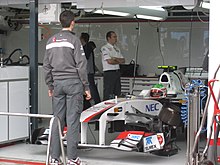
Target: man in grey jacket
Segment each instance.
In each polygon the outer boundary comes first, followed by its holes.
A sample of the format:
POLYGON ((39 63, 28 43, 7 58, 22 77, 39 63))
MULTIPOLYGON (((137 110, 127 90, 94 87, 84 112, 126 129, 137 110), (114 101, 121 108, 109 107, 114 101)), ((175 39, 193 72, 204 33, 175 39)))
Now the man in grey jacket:
MULTIPOLYGON (((64 128, 66 117, 67 129, 67 149, 68 165, 81 165, 81 162, 77 154, 77 149, 79 134, 80 119, 80 115, 83 109, 83 94, 85 94, 88 101, 91 97, 87 75, 87 62, 84 51, 79 39, 76 37, 72 31, 74 27, 74 16, 73 12, 66 10, 60 14, 60 21, 63 28, 60 32, 52 36, 48 41, 46 46, 46 50, 43 63, 43 66, 45 74, 45 80, 47 85, 49 89, 48 94, 52 99, 53 114, 59 118, 61 123, 61 127, 64 128)), ((52 130, 51 153, 51 163, 56 165, 60 164, 59 160, 60 154, 59 136, 57 122, 54 122, 52 130)))

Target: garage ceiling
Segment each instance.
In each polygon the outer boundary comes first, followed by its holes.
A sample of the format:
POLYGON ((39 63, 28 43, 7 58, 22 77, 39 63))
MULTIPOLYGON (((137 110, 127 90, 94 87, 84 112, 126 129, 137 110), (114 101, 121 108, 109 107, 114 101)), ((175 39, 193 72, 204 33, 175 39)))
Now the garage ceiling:
MULTIPOLYGON (((198 17, 198 16, 203 17, 208 21, 208 14, 209 10, 205 10, 198 7, 195 7, 202 1, 210 1, 208 0, 150 0, 111 0, 113 1, 105 0, 72 0, 74 1, 66 0, 38 0, 39 5, 53 3, 57 3, 61 4, 62 9, 71 9, 77 15, 79 19, 83 20, 88 19, 103 19, 111 17, 114 17, 109 15, 103 14, 95 14, 94 11, 98 9, 109 9, 113 10, 126 12, 131 13, 132 18, 138 12, 144 15, 144 14, 149 15, 150 12, 152 16, 153 15, 158 14, 158 11, 147 10, 138 8, 138 6, 159 6, 164 8, 166 12, 165 13, 166 18, 171 19, 184 19, 189 18, 193 16, 198 17), (187 9, 191 9, 194 8, 193 11, 187 9), (90 10, 90 12, 87 11, 90 10)), ((10 20, 19 21, 29 20, 29 0, 0 0, 0 16, 8 16, 12 19, 10 20)))
MULTIPOLYGON (((114 1, 104 0, 64 0, 38 0, 38 3, 44 3, 42 4, 49 3, 61 3, 72 2, 77 3, 80 8, 89 8, 100 7, 103 3, 105 7, 134 7, 142 5, 155 6, 166 6, 187 5, 195 5, 197 2, 197 0, 155 0, 154 1, 150 0, 116 0, 114 1)), ((25 4, 29 3, 29 0, 2 0, 4 1, 0 1, 0 5, 23 4, 25 4)))

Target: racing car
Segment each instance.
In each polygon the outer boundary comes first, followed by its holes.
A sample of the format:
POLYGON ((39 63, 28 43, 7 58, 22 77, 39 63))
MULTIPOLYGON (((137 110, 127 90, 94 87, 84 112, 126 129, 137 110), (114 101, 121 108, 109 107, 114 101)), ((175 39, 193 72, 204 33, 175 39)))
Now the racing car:
MULTIPOLYGON (((104 101, 90 107, 82 112, 80 120, 81 126, 81 134, 79 146, 84 147, 110 148, 127 151, 149 152, 161 155, 165 155, 169 156, 177 153, 179 149, 175 146, 176 134, 176 128, 182 125, 182 122, 180 112, 181 101, 184 96, 184 90, 182 87, 182 82, 178 75, 173 73, 174 67, 168 67, 166 71, 160 76, 159 83, 141 93, 145 93, 144 95, 132 96, 129 95, 123 98, 116 98, 104 101), (89 136, 88 132, 88 128, 90 128, 90 124, 95 124, 96 130, 98 133, 98 143, 89 143, 88 140, 89 136), (110 133, 118 132, 115 138, 109 143, 106 141, 107 137, 106 136, 107 132, 110 133)), ((48 132, 47 128, 42 134, 37 137, 36 143, 46 144, 48 132)), ((63 144, 68 145, 65 139, 63 144)))

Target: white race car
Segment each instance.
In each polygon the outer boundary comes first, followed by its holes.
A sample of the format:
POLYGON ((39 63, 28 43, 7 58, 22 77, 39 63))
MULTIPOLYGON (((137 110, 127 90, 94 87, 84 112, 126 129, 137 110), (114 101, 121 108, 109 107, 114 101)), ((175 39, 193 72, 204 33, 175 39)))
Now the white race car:
MULTIPOLYGON (((140 151, 147 152, 152 151, 161 150, 165 151, 166 145, 175 139, 172 137, 171 132, 176 126, 180 126, 182 122, 180 116, 179 108, 175 103, 171 103, 169 99, 164 98, 141 98, 135 97, 133 98, 124 98, 114 99, 102 102, 93 106, 86 110, 82 112, 80 120, 81 124, 81 141, 80 146, 91 147, 105 148, 106 147, 128 151, 140 151), (88 128, 89 124, 94 122, 98 123, 99 139, 98 144, 88 144, 88 128), (106 133, 107 123, 110 123, 111 126, 108 130, 108 132, 121 132, 110 144, 106 144, 106 133)), ((174 153, 172 148, 172 152, 167 152, 167 155, 172 155, 174 153)), ((176 148, 175 151, 176 154, 176 148)))
MULTIPOLYGON (((158 68, 166 70, 161 74, 158 85, 154 86, 151 90, 143 90, 139 96, 135 96, 123 98, 117 98, 105 101, 104 101, 89 108, 82 112, 80 120, 81 124, 81 138, 79 146, 103 148, 113 148, 127 151, 150 152, 158 153, 160 155, 167 155, 169 156, 175 154, 179 150, 172 145, 172 143, 175 139, 175 131, 177 127, 182 125, 180 107, 183 102, 184 96, 184 86, 186 82, 182 73, 176 70, 176 67, 172 66, 161 66, 158 68), (98 131, 98 144, 88 144, 88 129, 90 123, 95 123, 98 131), (106 134, 107 130, 109 133, 117 132, 121 132, 114 140, 107 144, 106 139, 106 134), (107 129, 107 123, 110 123, 110 128, 107 129)), ((48 129, 47 129, 36 138, 36 143, 45 143, 45 139, 47 142, 48 129)), ((65 140, 65 144, 67 145, 65 140)))

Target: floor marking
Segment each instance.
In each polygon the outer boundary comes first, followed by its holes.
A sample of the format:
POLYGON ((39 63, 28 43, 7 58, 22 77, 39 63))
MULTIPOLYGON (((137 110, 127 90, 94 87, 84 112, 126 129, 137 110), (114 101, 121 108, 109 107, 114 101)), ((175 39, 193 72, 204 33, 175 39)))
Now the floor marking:
POLYGON ((44 165, 47 163, 37 162, 26 161, 20 160, 14 160, 10 159, 12 160, 8 159, 4 159, 0 158, 0 162, 7 163, 14 163, 24 165, 44 165))

